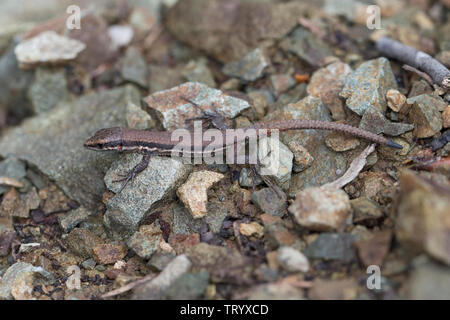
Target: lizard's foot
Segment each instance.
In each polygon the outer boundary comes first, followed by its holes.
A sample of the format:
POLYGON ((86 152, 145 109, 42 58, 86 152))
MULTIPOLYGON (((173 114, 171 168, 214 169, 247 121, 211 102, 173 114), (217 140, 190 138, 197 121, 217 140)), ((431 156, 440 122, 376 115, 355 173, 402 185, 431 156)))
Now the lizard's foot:
POLYGON ((151 155, 149 154, 145 154, 140 162, 131 170, 128 173, 124 174, 119 174, 117 175, 121 178, 113 181, 114 182, 123 182, 120 188, 117 193, 120 193, 130 181, 133 181, 136 176, 141 172, 147 168, 151 155))
POLYGON ((225 123, 225 117, 218 112, 216 107, 214 103, 211 106, 213 110, 205 110, 202 108, 195 102, 190 99, 183 96, 181 96, 182 99, 188 102, 194 106, 202 112, 203 113, 199 116, 187 119, 187 121, 200 120, 206 120, 210 122, 215 128, 222 130, 228 129, 228 127, 225 123))
POLYGON ((251 165, 252 179, 252 188, 254 192, 255 190, 255 182, 257 177, 264 181, 269 188, 276 193, 279 198, 284 198, 283 192, 280 189, 268 176, 262 175, 259 173, 260 169, 259 164, 254 164, 256 165, 251 165))

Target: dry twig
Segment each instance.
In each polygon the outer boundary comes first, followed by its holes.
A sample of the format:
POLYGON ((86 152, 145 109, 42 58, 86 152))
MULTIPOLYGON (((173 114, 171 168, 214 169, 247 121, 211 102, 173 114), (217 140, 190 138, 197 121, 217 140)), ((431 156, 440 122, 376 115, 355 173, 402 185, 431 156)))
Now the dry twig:
POLYGON ((103 299, 115 296, 126 292, 132 289, 153 279, 155 276, 154 274, 150 274, 136 281, 131 282, 126 285, 106 293, 101 296, 102 300, 103 299))
POLYGON ((348 169, 343 175, 336 180, 332 182, 326 184, 321 187, 326 189, 327 187, 334 188, 341 188, 356 178, 360 172, 366 164, 367 157, 375 150, 375 144, 371 144, 357 157, 353 160, 348 169))
POLYGON ((433 82, 446 89, 450 89, 450 70, 446 68, 443 64, 426 53, 415 49, 409 46, 403 44, 388 37, 381 37, 377 42, 377 46, 378 50, 389 58, 393 58, 424 72, 432 78, 433 82))

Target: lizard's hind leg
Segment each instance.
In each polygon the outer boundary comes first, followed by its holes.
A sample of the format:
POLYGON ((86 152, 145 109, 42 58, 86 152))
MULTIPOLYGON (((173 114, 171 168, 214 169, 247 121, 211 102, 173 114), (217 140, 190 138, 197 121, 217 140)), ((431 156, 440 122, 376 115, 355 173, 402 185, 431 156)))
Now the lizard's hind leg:
POLYGON ((146 169, 148 165, 149 161, 151 157, 151 154, 144 154, 141 161, 132 169, 127 173, 125 174, 120 174, 121 178, 117 180, 112 181, 115 182, 120 182, 124 181, 117 193, 120 193, 125 187, 128 183, 129 181, 133 181, 133 180, 138 174, 146 169))

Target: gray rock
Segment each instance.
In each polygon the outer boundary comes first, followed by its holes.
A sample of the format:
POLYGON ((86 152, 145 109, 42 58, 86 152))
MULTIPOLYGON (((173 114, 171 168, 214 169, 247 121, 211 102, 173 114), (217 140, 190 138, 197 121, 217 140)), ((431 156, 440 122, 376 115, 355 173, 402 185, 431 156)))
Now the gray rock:
POLYGON ((177 256, 173 253, 159 252, 155 252, 151 257, 147 264, 148 267, 155 271, 160 272, 177 256))
POLYGON ((223 73, 231 77, 236 77, 241 79, 245 81, 254 81, 263 76, 264 69, 269 66, 270 62, 263 52, 260 48, 256 48, 245 56, 241 60, 232 62, 225 65, 222 69, 223 73))
POLYGON ((297 222, 302 226, 308 229, 318 231, 335 231, 343 227, 345 222, 351 211, 350 201, 347 194, 343 191, 341 189, 312 187, 313 188, 308 188, 298 193, 294 202, 289 208, 289 212, 293 214, 297 222))
POLYGON ((183 75, 186 80, 192 82, 197 82, 202 83, 215 89, 217 85, 215 80, 211 71, 208 67, 208 60, 202 57, 196 60, 191 60, 184 68, 182 72, 183 75))
POLYGON ((90 216, 91 212, 82 206, 80 206, 80 207, 74 210, 69 211, 69 212, 62 215, 58 218, 61 228, 67 233, 69 232, 79 224, 84 221, 90 216))
POLYGON ((323 41, 307 30, 303 27, 297 27, 291 34, 291 35, 281 42, 281 47, 285 50, 293 53, 306 62, 313 66, 319 66, 323 63, 325 58, 333 55, 332 51, 328 45, 323 41))
POLYGON ((234 118, 241 112, 251 107, 248 102, 225 94, 221 91, 197 82, 188 82, 170 89, 157 92, 143 99, 148 107, 151 115, 154 119, 158 119, 164 129, 169 130, 180 128, 186 125, 186 120, 198 116, 203 115, 201 110, 185 100, 183 97, 190 99, 204 110, 216 111, 228 118, 234 118))
POLYGON ((17 117, 22 118, 30 114, 31 114, 31 107, 27 95, 27 91, 33 79, 33 72, 20 70, 14 52, 15 44, 14 42, 11 46, 0 59, 0 105, 6 107, 7 110, 17 117))
MULTIPOLYGON (((24 162, 14 157, 9 157, 4 160, 0 162, 0 177, 4 177, 13 179, 19 181, 25 177, 26 173, 26 167, 24 162)), ((0 186, 0 195, 9 190, 9 187, 4 186, 0 186)))
MULTIPOLYGON (((106 224, 110 229, 120 233, 129 233, 136 230, 140 222, 148 211, 153 208, 158 204, 173 197, 176 189, 185 179, 191 170, 191 166, 183 164, 180 160, 176 159, 159 157, 152 157, 148 166, 145 170, 135 177, 134 181, 130 181, 126 187, 119 193, 114 196, 108 203, 104 219, 106 224)), ((142 156, 138 154, 127 154, 125 157, 113 163, 105 176, 105 184, 112 192, 117 192, 121 186, 121 182, 112 182, 118 179, 118 175, 131 170, 140 161, 142 156)))
POLYGON ((287 74, 278 74, 270 76, 270 84, 273 91, 274 96, 278 97, 280 94, 288 90, 293 87, 296 83, 296 80, 291 76, 287 74))
POLYGON ((258 173, 274 180, 283 190, 287 190, 289 188, 293 164, 293 154, 288 147, 272 134, 270 137, 263 137, 258 140, 258 150, 259 166, 258 173))
POLYGON ((90 258, 82 262, 82 264, 81 264, 84 269, 89 270, 94 270, 94 269, 96 265, 96 261, 94 259, 90 258))
POLYGON ((251 201, 263 212, 273 216, 284 216, 287 212, 287 199, 286 195, 279 190, 283 195, 281 199, 276 192, 270 188, 264 188, 259 190, 252 193, 251 197, 251 201))
POLYGON ((304 252, 306 256, 312 259, 337 260, 344 262, 349 262, 355 259, 356 257, 353 247, 353 244, 355 240, 354 236, 350 234, 330 233, 323 233, 314 241, 308 245, 304 252))
POLYGON ((176 205, 173 209, 172 213, 173 219, 173 234, 183 234, 187 235, 193 233, 199 233, 203 223, 203 219, 194 219, 188 210, 184 206, 180 205, 176 205))
POLYGON ((64 70, 54 70, 43 68, 37 68, 35 74, 35 78, 28 91, 28 95, 35 113, 39 113, 47 111, 55 107, 60 102, 68 98, 69 94, 67 88, 67 82, 65 76, 64 70))
POLYGON ((291 247, 287 247, 283 246, 277 250, 277 260, 281 267, 287 271, 292 273, 299 272, 308 272, 309 268, 309 263, 307 258, 299 251, 291 247))
POLYGON ((180 278, 184 274, 189 271, 192 264, 188 258, 184 254, 178 256, 172 260, 160 274, 155 278, 149 282, 140 286, 136 287, 133 294, 132 299, 137 300, 150 300, 161 299, 164 295, 168 288, 180 278))
POLYGON ((257 186, 263 183, 261 177, 257 175, 256 178, 250 170, 246 168, 242 168, 240 172, 239 179, 239 185, 242 187, 253 187, 253 185, 257 186))
MULTIPOLYGON (((107 127, 122 126, 126 124, 124 117, 126 104, 136 95, 130 94, 136 90, 131 87, 125 87, 94 94, 90 94, 79 99, 73 103, 64 103, 51 110, 24 121, 21 126, 13 129, 0 140, 0 154, 4 156, 10 153, 33 164, 53 181, 70 197, 89 209, 95 209, 99 202, 99 198, 104 189, 103 177, 105 170, 117 156, 116 154, 99 153, 88 150, 83 147, 83 141, 99 129, 107 127)), ((139 105, 139 100, 133 102, 139 105)))
POLYGON ((7 228, 0 224, 0 257, 6 256, 9 254, 11 247, 12 242, 16 237, 16 233, 13 229, 7 228))
POLYGON ((40 64, 50 64, 65 63, 76 58, 78 54, 86 48, 86 46, 83 42, 60 35, 53 31, 45 31, 40 33, 34 37, 23 41, 15 48, 15 52, 18 62, 25 67, 31 67, 40 64))
POLYGON ((148 83, 149 73, 148 69, 147 64, 139 50, 135 47, 129 47, 126 51, 124 56, 119 63, 121 75, 124 80, 132 82, 139 85, 144 88, 148 88, 148 83))
POLYGON ((424 261, 415 261, 416 266, 414 268, 411 275, 406 284, 407 290, 407 298, 414 300, 450 300, 450 271, 449 267, 442 266, 427 259, 419 259, 424 261))
POLYGON ((414 123, 414 135, 419 138, 424 138, 431 137, 442 129, 443 125, 443 120, 440 111, 443 111, 447 104, 442 99, 433 97, 427 94, 424 94, 407 99, 407 103, 412 105, 409 115, 409 120, 414 123))
POLYGON ((382 217, 383 217, 383 213, 377 203, 365 197, 360 197, 360 198, 349 200, 352 207, 353 213, 353 224, 370 224, 373 222, 375 222, 382 217))
POLYGON ((386 119, 382 113, 377 109, 373 107, 370 107, 366 109, 359 125, 361 129, 367 130, 377 134, 384 133, 391 136, 397 136, 414 129, 414 125, 405 123, 398 123, 392 122, 386 119))
POLYGON ((186 273, 179 277, 170 287, 167 291, 167 299, 176 300, 194 300, 198 299, 202 297, 209 283, 209 272, 199 272, 197 273, 186 273))
POLYGON ((0 286, 0 300, 23 299, 32 299, 33 285, 27 282, 31 278, 33 282, 39 278, 48 281, 45 283, 51 283, 56 280, 51 273, 41 267, 35 267, 29 263, 21 262, 17 262, 8 268, 2 278, 0 286))
POLYGON ((138 232, 134 233, 127 242, 127 246, 131 249, 140 257, 144 259, 149 259, 155 251, 159 248, 159 244, 162 238, 162 232, 159 226, 154 224, 152 225, 143 225, 138 232))
POLYGON ((371 60, 363 63, 346 78, 345 85, 340 95, 345 98, 347 107, 359 115, 362 116, 367 109, 372 106, 384 113, 387 107, 386 94, 389 89, 397 89, 396 81, 389 62, 386 58, 382 57, 377 59, 371 60))
MULTIPOLYGON (((289 195, 295 197, 296 193, 305 188, 311 186, 318 186, 332 181, 336 179, 345 172, 346 166, 345 158, 340 154, 335 152, 326 146, 324 142, 328 132, 321 130, 293 130, 286 132, 280 134, 282 141, 285 145, 290 145, 291 141, 295 141, 308 150, 311 156, 315 159, 321 159, 313 162, 310 167, 300 173, 292 175, 290 183, 289 195)), ((303 119, 331 121, 331 117, 328 110, 323 104, 319 98, 315 98, 311 96, 308 96, 299 101, 279 108, 265 117, 264 121, 287 119, 303 119)))

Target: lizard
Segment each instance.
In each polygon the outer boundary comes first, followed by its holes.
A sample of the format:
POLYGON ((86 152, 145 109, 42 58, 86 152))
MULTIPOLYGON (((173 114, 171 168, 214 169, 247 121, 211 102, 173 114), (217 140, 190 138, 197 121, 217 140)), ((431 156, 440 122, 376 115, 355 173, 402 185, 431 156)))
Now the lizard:
MULTIPOLYGON (((91 137, 84 142, 84 147, 97 151, 136 152, 143 154, 142 160, 131 170, 127 174, 123 175, 123 179, 117 180, 115 182, 125 181, 117 193, 120 193, 130 180, 134 179, 135 176, 147 168, 151 156, 156 155, 161 155, 170 156, 175 149, 180 144, 180 140, 173 140, 173 131, 158 131, 142 130, 123 127, 113 127, 99 130, 91 137)), ((272 130, 278 130, 281 132, 289 130, 314 129, 328 130, 346 133, 361 138, 397 149, 402 149, 402 146, 384 137, 362 129, 345 124, 318 120, 311 120, 300 119, 296 120, 285 120, 261 122, 240 129, 246 132, 253 129, 257 136, 266 135, 272 130)), ((201 150, 197 150, 190 145, 185 146, 192 156, 200 156, 210 154, 212 146, 216 152, 226 149, 230 145, 234 145, 240 142, 238 138, 229 143, 221 141, 217 142, 201 141, 201 150), (210 151, 204 151, 207 146, 210 151)), ((225 136, 225 129, 220 129, 221 133, 225 136)), ((194 135, 193 131, 189 131, 192 137, 194 135)))

